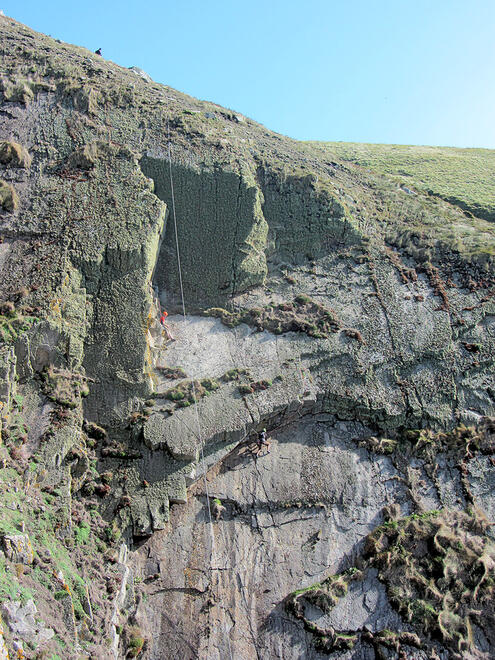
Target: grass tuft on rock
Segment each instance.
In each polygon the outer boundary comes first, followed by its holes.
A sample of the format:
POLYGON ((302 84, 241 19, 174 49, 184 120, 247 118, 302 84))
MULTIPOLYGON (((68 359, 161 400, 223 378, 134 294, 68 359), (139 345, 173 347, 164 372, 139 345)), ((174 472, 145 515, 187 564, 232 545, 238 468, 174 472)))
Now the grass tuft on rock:
POLYGON ((17 193, 12 185, 3 180, 0 180, 0 208, 11 213, 17 209, 19 203, 19 199, 17 193))
POLYGON ((170 389, 165 392, 164 397, 170 401, 174 402, 176 408, 184 408, 196 403, 203 398, 207 396, 211 393, 219 389, 220 385, 215 379, 209 378, 205 378, 200 380, 184 380, 178 383, 175 387, 170 389))
POLYGON ((21 145, 11 140, 7 141, 0 141, 0 163, 14 167, 28 169, 31 165, 32 158, 26 149, 21 145))
POLYGON ((275 334, 281 334, 289 332, 300 332, 314 338, 324 338, 341 329, 342 325, 335 312, 314 301, 306 295, 298 294, 292 302, 285 302, 274 305, 267 305, 262 308, 242 308, 234 312, 221 308, 210 308, 205 311, 205 315, 219 318, 224 325, 232 328, 244 323, 261 331, 266 330, 275 334))
POLYGON ((366 537, 362 557, 359 561, 359 570, 355 567, 291 594, 286 603, 288 611, 303 622, 304 626, 315 636, 317 645, 328 652, 338 650, 338 634, 331 628, 321 628, 306 616, 306 608, 309 604, 327 614, 345 594, 351 580, 361 579, 369 568, 378 570, 378 577, 384 584, 391 604, 419 634, 384 630, 374 633, 359 631, 346 631, 345 635, 360 636, 376 648, 382 646, 399 651, 402 643, 422 648, 420 636, 427 639, 429 644, 439 640, 454 657, 476 657, 480 650, 472 633, 473 627, 478 627, 493 645, 494 640, 495 620, 493 605, 495 598, 495 541, 488 533, 490 525, 482 512, 473 507, 463 511, 445 509, 412 514, 406 517, 387 520, 366 537))

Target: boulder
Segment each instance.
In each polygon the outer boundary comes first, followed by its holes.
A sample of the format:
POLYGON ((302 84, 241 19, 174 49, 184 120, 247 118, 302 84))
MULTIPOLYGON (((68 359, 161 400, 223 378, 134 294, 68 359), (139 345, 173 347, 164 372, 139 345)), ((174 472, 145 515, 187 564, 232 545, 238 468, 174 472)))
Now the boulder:
POLYGON ((129 70, 136 74, 138 76, 142 78, 146 81, 149 82, 153 82, 152 78, 145 71, 138 67, 134 66, 130 67, 129 66, 129 70))

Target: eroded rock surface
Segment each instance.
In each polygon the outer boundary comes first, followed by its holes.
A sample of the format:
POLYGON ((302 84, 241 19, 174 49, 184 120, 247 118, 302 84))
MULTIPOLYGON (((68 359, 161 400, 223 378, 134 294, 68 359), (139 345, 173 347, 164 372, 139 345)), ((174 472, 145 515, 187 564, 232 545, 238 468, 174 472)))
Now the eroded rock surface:
MULTIPOLYGON (((312 658, 324 657, 311 633, 289 615, 288 595, 308 588, 341 571, 359 565, 365 537, 384 521, 383 510, 395 504, 399 516, 414 511, 407 471, 399 469, 390 458, 374 454, 359 446, 359 439, 367 436, 370 430, 360 424, 341 422, 327 415, 305 417, 272 433, 271 452, 256 459, 247 443, 235 449, 207 475, 206 484, 211 504, 218 498, 225 510, 210 524, 204 480, 200 480, 190 489, 188 505, 173 507, 169 528, 154 535, 137 553, 138 570, 144 578, 143 597, 136 614, 142 626, 150 631, 150 658, 181 656, 193 658, 255 657, 312 658)), ((356 580, 328 614, 309 603, 304 616, 322 628, 345 634, 390 630, 398 633, 415 630, 390 604, 383 584, 377 578, 377 570, 371 569, 364 580, 356 580)), ((374 645, 359 636, 354 649, 339 652, 336 657, 374 658, 374 645)), ((438 508, 451 504, 431 482, 421 486, 422 492, 434 491, 438 508)), ((440 657, 448 657, 439 647, 440 657)))
MULTIPOLYGON (((272 133, 242 115, 181 94, 84 50, 40 35, 0 15, 2 73, 0 79, 0 376, 2 539, 30 538, 32 551, 27 562, 8 545, 0 563, 0 599, 25 605, 35 593, 41 628, 58 631, 28 651, 77 658, 270 658, 492 657, 495 643, 485 624, 493 607, 494 423, 495 281, 492 257, 495 247, 491 210, 473 202, 468 213, 448 200, 421 192, 411 195, 392 178, 331 158, 319 150, 272 133), (253 440, 265 426, 272 440, 270 452, 255 458, 253 440), (391 590, 390 567, 409 576, 399 600, 391 590), (415 555, 414 533, 423 540, 415 555), (444 536, 447 521, 456 534, 444 536)), ((18 641, 5 629, 5 647, 15 651, 18 641)))

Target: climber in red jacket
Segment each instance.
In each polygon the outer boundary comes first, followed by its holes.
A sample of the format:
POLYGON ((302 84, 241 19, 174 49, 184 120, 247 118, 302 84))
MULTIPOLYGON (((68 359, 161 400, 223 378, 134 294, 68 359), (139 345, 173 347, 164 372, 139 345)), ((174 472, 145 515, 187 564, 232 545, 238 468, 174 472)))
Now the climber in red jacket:
POLYGON ((175 341, 175 339, 172 334, 168 326, 165 322, 166 317, 167 319, 168 313, 164 310, 163 309, 160 319, 160 323, 164 329, 166 334, 166 338, 171 341, 175 341))

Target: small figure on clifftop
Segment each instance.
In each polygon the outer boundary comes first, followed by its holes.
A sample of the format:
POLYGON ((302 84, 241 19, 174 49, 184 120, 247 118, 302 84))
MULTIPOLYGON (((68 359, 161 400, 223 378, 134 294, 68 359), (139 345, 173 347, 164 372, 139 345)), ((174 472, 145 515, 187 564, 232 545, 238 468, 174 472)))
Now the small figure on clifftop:
POLYGON ((99 49, 95 50, 95 54, 100 55, 98 56, 102 56, 102 50, 101 48, 97 48, 99 49))
POLYGON ((168 314, 165 310, 163 310, 160 319, 160 323, 164 329, 166 336, 167 339, 171 341, 175 341, 175 339, 172 334, 168 326, 165 322, 166 318, 167 318, 168 314))
POLYGON ((257 440, 257 456, 261 455, 263 451, 263 447, 266 447, 266 453, 269 454, 270 452, 270 448, 271 442, 267 437, 266 428, 263 428, 259 434, 257 440))

